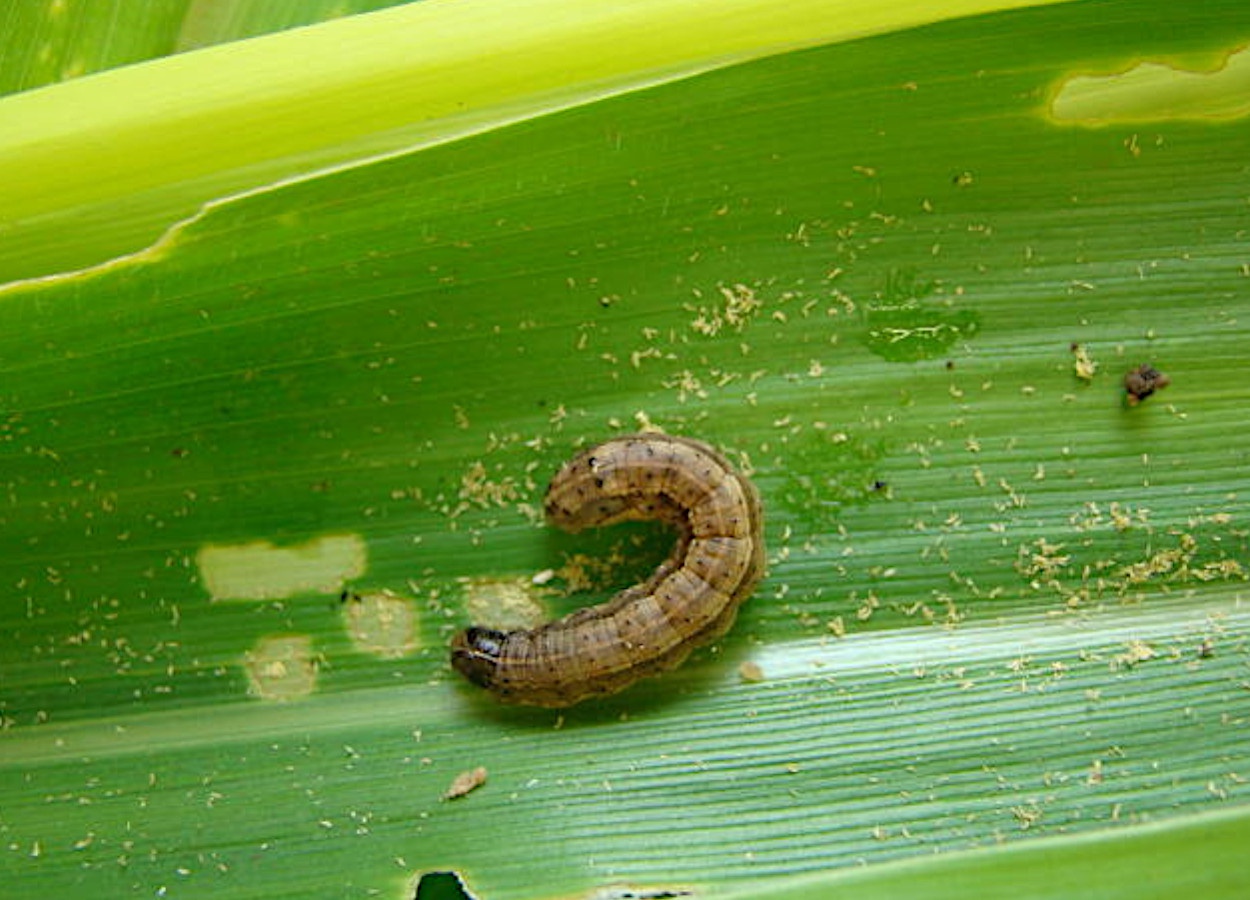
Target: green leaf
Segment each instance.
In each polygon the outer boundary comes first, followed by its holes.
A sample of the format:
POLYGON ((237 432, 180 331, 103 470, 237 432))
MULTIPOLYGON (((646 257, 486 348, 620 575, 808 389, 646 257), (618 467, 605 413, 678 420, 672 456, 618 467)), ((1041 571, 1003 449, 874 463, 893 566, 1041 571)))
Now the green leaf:
MULTIPOLYGON (((1180 821, 1036 842, 1017 843, 995 852, 977 851, 917 859, 901 865, 867 868, 792 881, 790 886, 763 894, 773 900, 828 896, 836 892, 853 891, 857 897, 880 898, 912 897, 921 900, 983 896, 1047 898, 1130 898, 1144 895, 1169 896, 1179 891, 1210 896, 1236 896, 1245 888, 1245 873, 1239 857, 1250 819, 1242 809, 1193 817, 1180 821)), ((745 891, 726 896, 761 896, 745 891)))
POLYGON ((1245 839, 1247 664, 1244 361, 1248 137, 1240 70, 1250 13, 1242 3, 1087 2, 997 11, 936 23, 920 6, 745 3, 711 17, 704 3, 530 5, 426 2, 174 56, 0 99, 0 272, 0 582, 8 630, 0 649, 0 877, 21 895, 410 896, 422 872, 457 871, 480 898, 578 896, 609 888, 764 897, 861 893, 990 896, 1018 871, 1017 896, 1233 893, 1247 882, 1229 848, 1245 839), (728 638, 667 677, 562 713, 499 708, 449 671, 445 643, 482 608, 535 606, 552 616, 606 597, 662 557, 665 536, 645 527, 566 536, 543 526, 538 510, 547 479, 580 445, 648 424, 712 441, 751 471, 765 501, 770 572, 728 638), (1148 362, 1172 383, 1136 405, 1126 402, 1123 375, 1148 362), (482 766, 486 783, 458 800, 442 799, 456 774, 482 766), (589 591, 560 592, 589 570, 589 591))
POLYGON ((394 5, 400 0, 269 0, 262 4, 236 0, 149 0, 141 5, 123 0, 93 0, 89 3, 61 0, 35 4, 18 0, 0 5, 0 19, 5 37, 0 58, 0 94, 19 92, 167 55, 394 5))
MULTIPOLYGON (((557 109, 796 46, 807 46, 933 18, 923 5, 863 6, 843 15, 820 0, 800 0, 779 11, 756 0, 734 0, 709 18, 702 0, 648 0, 626 6, 557 0, 523 6, 487 0, 427 0, 314 28, 289 30, 264 40, 228 43, 15 96, 0 106, 0 164, 7 176, 0 190, 4 244, 0 259, 0 283, 103 265, 128 254, 160 255, 184 226, 231 198, 281 182, 453 139, 557 109)), ((963 0, 946 8, 947 15, 1007 5, 986 0, 963 0)))

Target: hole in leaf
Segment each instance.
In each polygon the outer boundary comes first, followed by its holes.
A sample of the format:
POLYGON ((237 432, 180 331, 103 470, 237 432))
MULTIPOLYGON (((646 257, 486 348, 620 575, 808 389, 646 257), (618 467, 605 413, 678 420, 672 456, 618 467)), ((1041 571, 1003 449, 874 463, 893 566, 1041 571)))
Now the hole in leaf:
POLYGON ((457 872, 423 872, 417 884, 412 900, 476 900, 475 896, 468 892, 457 872))

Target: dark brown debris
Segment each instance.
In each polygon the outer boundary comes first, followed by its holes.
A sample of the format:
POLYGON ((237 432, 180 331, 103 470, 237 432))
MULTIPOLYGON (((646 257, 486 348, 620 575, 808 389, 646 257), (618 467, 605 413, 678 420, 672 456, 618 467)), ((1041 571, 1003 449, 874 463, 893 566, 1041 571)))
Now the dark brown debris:
POLYGON ((1142 364, 1127 373, 1124 380, 1127 404, 1133 407, 1157 391, 1167 387, 1171 382, 1170 377, 1149 364, 1142 364))

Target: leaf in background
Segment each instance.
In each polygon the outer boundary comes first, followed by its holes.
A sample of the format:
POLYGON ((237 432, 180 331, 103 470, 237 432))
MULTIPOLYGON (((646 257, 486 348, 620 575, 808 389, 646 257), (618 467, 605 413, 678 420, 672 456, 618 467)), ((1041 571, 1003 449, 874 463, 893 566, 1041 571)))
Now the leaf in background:
MULTIPOLYGON (((224 896, 408 896, 421 871, 459 870, 483 899, 581 894, 607 884, 747 893, 824 890, 864 861, 885 887, 912 876, 886 862, 1006 842, 1044 857, 1044 835, 1105 835, 1138 854, 1156 837, 1119 826, 1155 819, 1177 859, 1203 861, 1204 811, 1232 807, 1219 846, 1243 834, 1247 658, 1244 392, 1237 377, 1246 339, 1246 118, 1174 118, 1168 107, 1130 121, 1054 121, 1049 106, 1077 78, 1228 56, 1250 35, 1243 4, 1075 3, 971 18, 766 58, 543 116, 469 137, 212 203, 151 254, 46 283, 12 285, 0 302, 3 582, 9 634, 0 651, 1 876, 23 892, 224 896), (587 595, 537 593, 530 576, 581 555, 656 557, 658 536, 645 529, 566 537, 540 527, 536 509, 548 476, 580 444, 648 421, 715 442, 752 467, 768 508, 771 574, 722 647, 620 697, 557 715, 498 709, 449 676, 445 644, 473 593, 527 597, 554 614, 609 592, 634 572, 608 563, 587 595), (1159 365, 1173 385, 1128 410, 1120 378, 1141 361, 1159 365), (483 766, 488 782, 460 800, 439 800, 457 774, 483 766), (736 676, 750 660, 764 681, 736 676)), ((74 193, 40 192, 38 166, 11 189, 49 216, 47 230, 0 244, 10 272, 116 252, 182 202, 237 181, 260 157, 205 154, 191 170, 157 167, 154 204, 132 203, 131 161, 71 146, 67 157, 123 174, 98 197, 98 239, 50 241, 75 222, 74 193)), ((996 851, 951 858, 940 877, 988 888, 1003 857, 996 851)), ((267 158, 304 166, 322 137, 305 122, 301 140, 267 158)), ((1144 875, 1137 887, 1180 888, 1191 876, 1183 863, 1144 875)), ((374 145, 380 112, 334 150, 374 145)), ((365 16, 299 34, 342 35, 379 21, 365 16)), ((1093 844, 1054 846, 1086 866, 1093 844)), ((281 92, 262 77, 252 98, 262 106, 281 92)), ((289 33, 248 44, 289 53, 289 33)), ((163 161, 184 159, 162 137, 150 151, 163 161)), ((177 62, 194 68, 224 58, 193 52, 177 62)), ((98 76, 101 103, 125 98, 98 76)))
POLYGON ((188 6, 188 0, 157 0, 140 4, 116 0, 95 0, 89 3, 64 0, 36 3, 11 0, 0 5, 0 96, 82 77, 91 73, 162 56, 173 51, 177 32, 188 6))
POLYGON ((142 4, 121 0, 52 0, 43 4, 16 0, 0 5, 0 95, 19 92, 167 55, 395 5, 399 0, 266 0, 265 4, 233 0, 148 0, 142 4))

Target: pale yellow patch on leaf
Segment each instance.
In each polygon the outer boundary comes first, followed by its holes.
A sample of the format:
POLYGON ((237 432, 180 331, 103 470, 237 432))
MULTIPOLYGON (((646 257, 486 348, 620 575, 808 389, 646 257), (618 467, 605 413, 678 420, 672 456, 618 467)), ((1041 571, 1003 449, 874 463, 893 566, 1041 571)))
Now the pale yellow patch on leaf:
POLYGON ((1060 122, 1089 125, 1100 125, 1118 122, 1161 122, 1181 119, 1226 120, 1250 116, 1250 48, 1242 48, 1225 56, 1220 63, 1206 71, 1195 71, 1154 62, 1141 62, 1118 74, 1074 76, 1063 82, 1053 96, 1050 109, 1052 117, 1060 122))
POLYGON ((282 635, 262 638, 244 656, 244 665, 249 681, 249 692, 264 700, 290 700, 302 698, 312 693, 316 685, 317 667, 313 656, 311 638, 306 635, 282 635))
POLYGON ((266 540, 232 545, 204 545, 197 554, 196 560, 202 582, 213 600, 252 600, 281 599, 301 593, 337 594, 346 582, 364 575, 367 556, 364 541, 356 534, 324 536, 295 546, 279 547, 266 540))
POLYGON ((404 657, 417 648, 417 613, 411 600, 386 591, 349 595, 342 606, 345 626, 355 648, 362 652, 389 659, 404 657))

